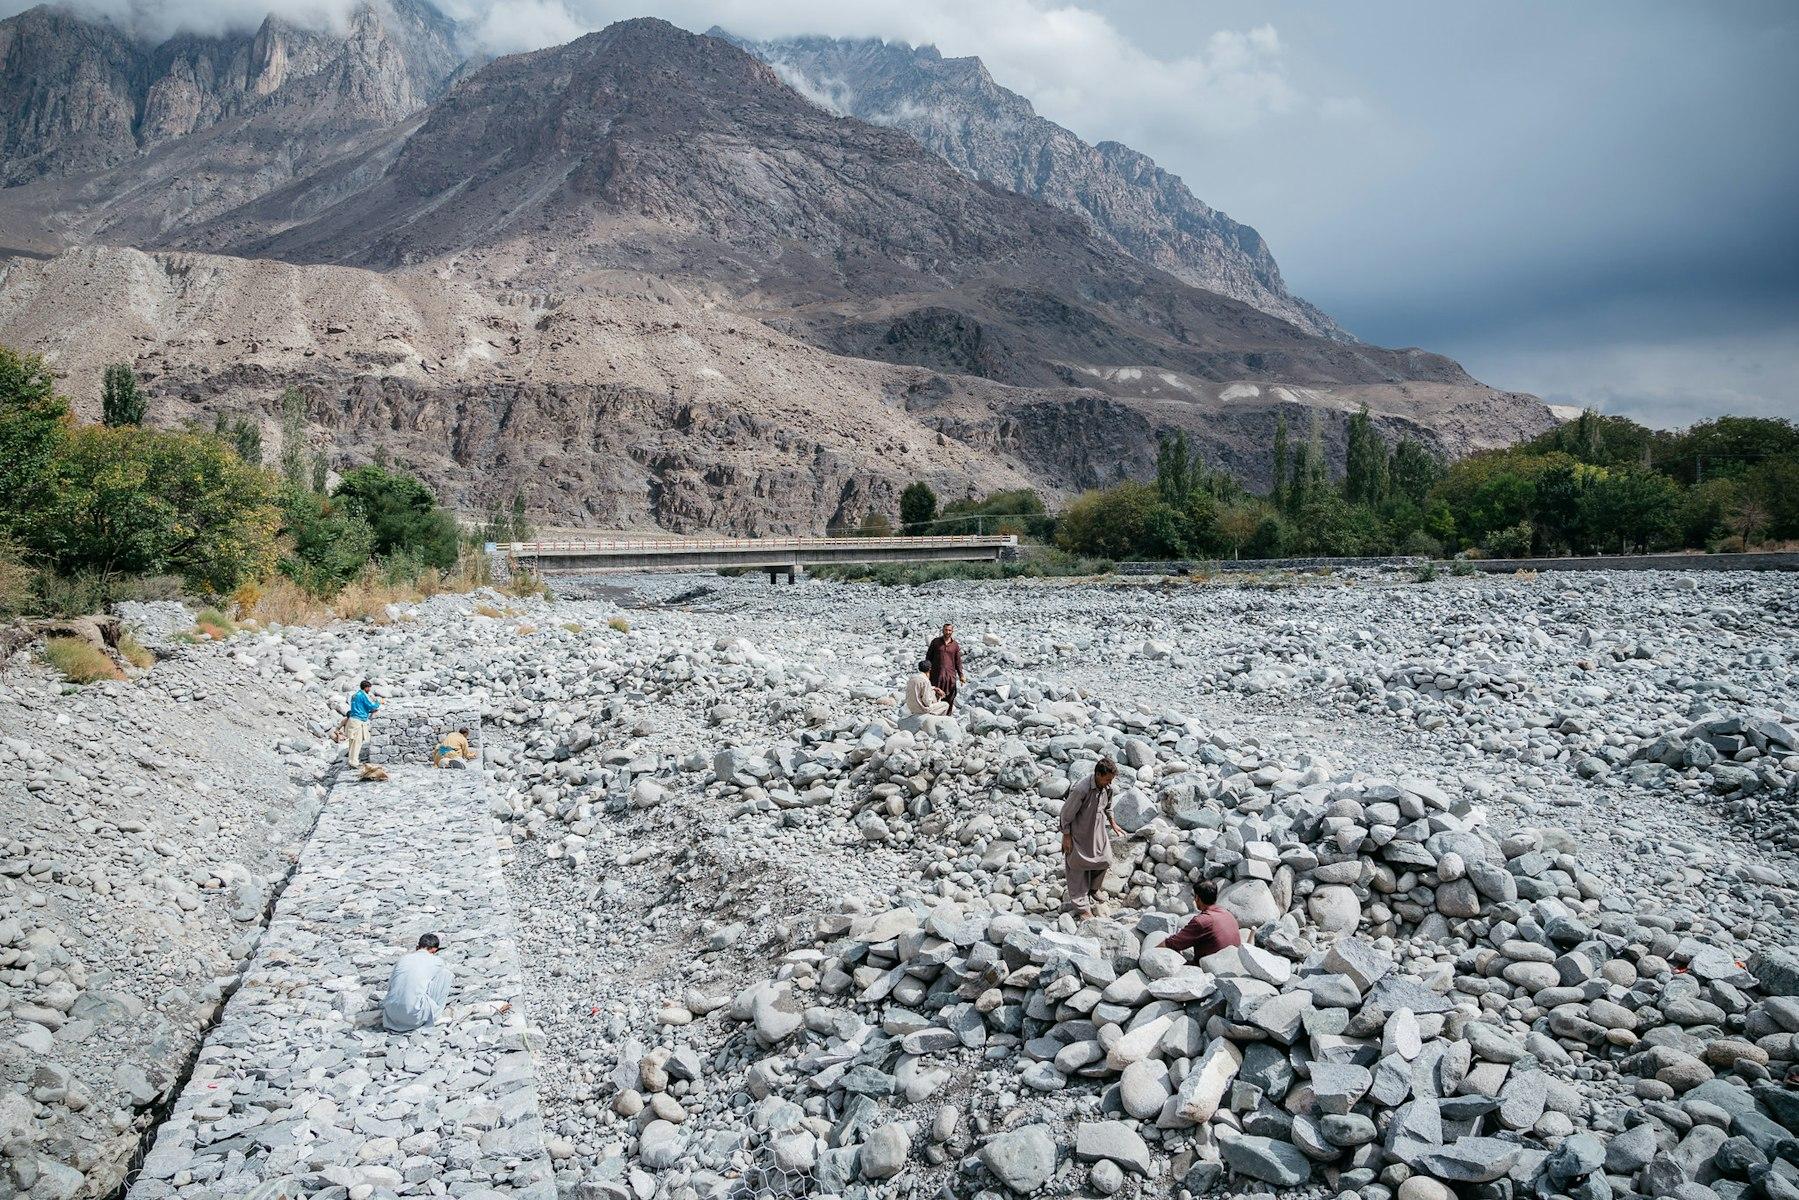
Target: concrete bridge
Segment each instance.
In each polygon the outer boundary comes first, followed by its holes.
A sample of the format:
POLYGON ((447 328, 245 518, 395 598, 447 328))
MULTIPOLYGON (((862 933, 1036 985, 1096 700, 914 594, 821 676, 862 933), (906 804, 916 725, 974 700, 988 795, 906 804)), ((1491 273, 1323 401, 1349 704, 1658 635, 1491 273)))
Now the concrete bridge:
POLYGON ((1009 535, 893 537, 775 537, 743 539, 620 538, 597 540, 549 540, 497 544, 491 551, 518 568, 543 574, 659 570, 712 570, 731 567, 768 571, 771 582, 784 573, 790 583, 807 567, 823 564, 948 561, 1000 561, 1017 556, 1017 537, 1009 535))

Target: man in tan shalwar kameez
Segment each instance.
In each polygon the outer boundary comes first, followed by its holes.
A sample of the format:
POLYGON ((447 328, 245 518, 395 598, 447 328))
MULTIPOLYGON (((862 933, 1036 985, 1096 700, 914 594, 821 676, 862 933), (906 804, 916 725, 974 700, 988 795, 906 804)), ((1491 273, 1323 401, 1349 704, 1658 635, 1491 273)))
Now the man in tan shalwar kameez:
POLYGON ((1126 836, 1112 817, 1112 786, 1117 774, 1116 764, 1109 758, 1100 758, 1092 774, 1072 789, 1064 801, 1059 818, 1065 867, 1067 907, 1083 919, 1092 914, 1093 897, 1111 864, 1111 832, 1126 836))

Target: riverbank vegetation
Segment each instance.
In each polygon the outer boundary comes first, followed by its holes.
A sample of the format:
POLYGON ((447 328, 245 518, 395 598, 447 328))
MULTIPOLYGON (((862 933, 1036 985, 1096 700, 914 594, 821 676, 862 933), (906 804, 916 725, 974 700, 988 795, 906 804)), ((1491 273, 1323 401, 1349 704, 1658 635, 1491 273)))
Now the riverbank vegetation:
MULTIPOLYGON (((200 636, 227 634, 238 619, 312 624, 338 615, 383 619, 387 607, 446 590, 464 590, 487 582, 487 560, 422 481, 380 461, 346 470, 331 487, 327 458, 307 444, 303 397, 291 390, 280 398, 281 451, 274 467, 263 467, 261 426, 249 417, 218 421, 213 428, 157 429, 143 425, 146 405, 128 366, 114 365, 105 374, 103 423, 79 423, 41 359, 0 348, 0 615, 85 613, 122 599, 202 598, 211 601, 213 619, 200 636)), ((487 530, 524 531, 521 507, 496 511, 487 530)))

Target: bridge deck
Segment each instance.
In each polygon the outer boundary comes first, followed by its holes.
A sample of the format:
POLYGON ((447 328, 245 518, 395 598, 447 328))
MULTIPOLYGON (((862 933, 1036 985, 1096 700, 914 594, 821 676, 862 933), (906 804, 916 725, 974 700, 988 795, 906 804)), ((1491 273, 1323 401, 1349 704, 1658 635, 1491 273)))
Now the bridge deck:
POLYGON ((543 572, 741 567, 790 571, 817 564, 913 561, 996 561, 1016 553, 1017 538, 1009 535, 865 538, 776 537, 748 539, 667 539, 621 538, 504 543, 494 547, 497 553, 543 572))

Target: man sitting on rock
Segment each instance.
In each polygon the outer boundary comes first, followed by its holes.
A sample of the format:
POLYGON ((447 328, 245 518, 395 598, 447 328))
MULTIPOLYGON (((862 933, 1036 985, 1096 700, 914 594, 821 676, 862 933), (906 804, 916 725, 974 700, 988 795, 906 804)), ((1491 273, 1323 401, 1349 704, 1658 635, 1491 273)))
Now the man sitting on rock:
POLYGON ((440 948, 439 936, 428 932, 419 938, 416 951, 401 957, 391 973, 387 995, 382 1006, 383 1026, 391 1032, 408 1032, 435 1023, 444 1010, 452 980, 452 973, 437 958, 440 948))
POLYGON ((907 680, 905 702, 908 713, 912 715, 945 715, 948 711, 948 703, 942 699, 933 684, 929 674, 930 664, 922 661, 917 665, 917 671, 907 680))
POLYGON ((1218 889, 1215 881, 1205 880, 1197 884, 1194 889, 1198 913, 1181 929, 1161 943, 1165 948, 1180 952, 1191 951, 1191 959, 1196 962, 1225 948, 1243 944, 1238 920, 1231 912, 1217 904, 1218 889))
POLYGON ((465 726, 452 733, 444 735, 432 755, 432 765, 439 768, 450 767, 462 768, 466 762, 472 761, 477 757, 469 742, 469 730, 465 726))

